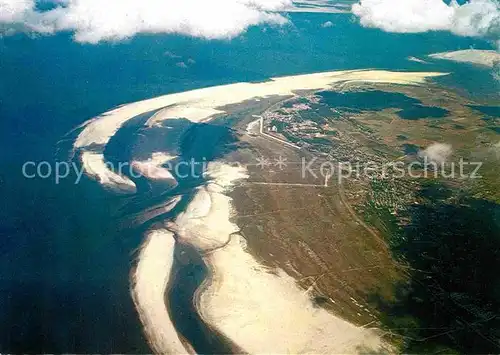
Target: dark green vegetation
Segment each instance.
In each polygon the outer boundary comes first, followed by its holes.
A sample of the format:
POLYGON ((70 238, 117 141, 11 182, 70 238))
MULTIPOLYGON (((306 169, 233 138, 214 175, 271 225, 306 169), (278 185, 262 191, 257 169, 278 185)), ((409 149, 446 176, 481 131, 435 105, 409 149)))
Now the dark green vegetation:
POLYGON ((362 111, 378 111, 390 108, 400 108, 397 113, 402 119, 413 120, 424 118, 442 118, 448 115, 448 111, 439 107, 427 106, 422 105, 422 102, 414 98, 412 98, 400 93, 394 93, 375 90, 351 92, 342 93, 331 91, 326 91, 319 94, 324 102, 331 107, 335 107, 344 110, 357 112, 362 111))
MULTIPOLYGON (((298 129, 288 129, 285 136, 291 135, 316 152, 324 152, 339 160, 375 160, 382 164, 389 161, 402 161, 408 164, 418 159, 418 152, 434 142, 448 142, 456 149, 456 161, 460 156, 478 159, 483 162, 480 179, 464 180, 448 177, 445 182, 392 176, 383 176, 347 183, 346 197, 362 218, 383 236, 394 267, 398 272, 389 279, 386 294, 373 287, 365 299, 377 312, 379 327, 386 330, 385 336, 403 353, 500 353, 500 279, 496 274, 500 266, 500 204, 497 196, 498 164, 497 137, 489 130, 497 130, 498 120, 491 107, 482 122, 483 115, 464 108, 463 99, 451 91, 443 98, 440 89, 431 88, 424 90, 406 90, 405 94, 371 89, 363 91, 323 92, 315 96, 309 110, 301 110, 294 123, 298 129), (334 141, 330 140, 330 150, 324 151, 321 143, 306 139, 318 133, 329 139, 325 134, 330 128, 339 133, 334 141), (316 110, 317 106, 323 108, 325 113, 323 118, 316 110)), ((381 265, 389 275, 390 266, 381 265)))
POLYGON ((396 286, 395 299, 391 301, 383 300, 375 295, 374 299, 383 315, 383 326, 402 339, 403 351, 407 353, 498 353, 500 349, 500 279, 497 274, 500 269, 500 205, 488 201, 476 199, 449 189, 438 183, 423 183, 417 197, 419 202, 410 207, 396 219, 387 208, 370 208, 371 218, 390 241, 390 246, 395 258, 404 265, 408 266, 408 280, 396 286))

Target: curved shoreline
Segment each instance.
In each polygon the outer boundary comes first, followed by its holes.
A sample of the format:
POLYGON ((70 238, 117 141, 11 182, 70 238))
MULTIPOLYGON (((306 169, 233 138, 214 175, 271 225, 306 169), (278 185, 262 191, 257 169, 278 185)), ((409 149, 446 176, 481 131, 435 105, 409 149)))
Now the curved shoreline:
POLYGON ((163 167, 163 165, 168 163, 178 157, 172 156, 165 153, 159 152, 154 152, 149 160, 141 161, 135 160, 131 162, 131 167, 143 176, 151 180, 156 181, 169 181, 173 187, 177 186, 177 181, 168 169, 163 167))
POLYGON ((452 61, 460 63, 468 63, 474 65, 478 65, 486 67, 493 68, 495 64, 500 63, 500 52, 493 50, 483 50, 469 49, 467 50, 463 50, 437 53, 428 55, 428 57, 435 59, 446 60, 452 61))
POLYGON ((232 212, 231 199, 226 195, 236 181, 248 178, 242 168, 233 167, 217 161, 210 166, 206 175, 213 179, 204 193, 210 194, 210 199, 194 199, 186 210, 186 214, 179 217, 170 225, 182 241, 194 247, 201 253, 209 274, 196 291, 193 299, 197 312, 206 324, 229 339, 245 352, 252 353, 356 353, 362 349, 373 351, 392 351, 392 347, 381 339, 376 331, 356 326, 332 314, 320 307, 316 307, 306 291, 300 288, 293 278, 280 269, 269 269, 261 264, 250 254, 246 251, 246 241, 238 233, 238 227, 230 222, 232 212), (217 240, 213 239, 213 225, 217 226, 217 240), (208 232, 209 244, 205 238, 208 232))
POLYGON ((83 151, 80 158, 84 170, 87 176, 97 181, 107 189, 122 194, 134 194, 137 190, 135 183, 127 177, 116 173, 109 169, 109 168, 106 164, 103 153, 88 151, 83 151))
MULTIPOLYGON (((131 273, 131 295, 144 328, 149 344, 156 353, 171 353, 175 354, 194 353, 193 349, 184 340, 180 338, 164 303, 164 293, 167 288, 171 275, 174 262, 175 242, 174 234, 166 229, 159 229, 148 232, 140 248, 135 267, 131 273)), ((170 210, 174 208, 181 198, 174 198, 169 205, 170 210)))
MULTIPOLYGON (((239 227, 230 221, 234 212, 231 200, 227 193, 237 181, 248 179, 245 168, 231 166, 220 161, 210 163, 206 175, 208 182, 199 188, 194 198, 173 222, 168 223, 164 229, 148 232, 140 250, 137 265, 132 274, 132 296, 152 348, 158 353, 194 353, 193 348, 179 335, 166 304, 165 295, 175 262, 175 235, 181 243, 186 243, 200 253, 210 273, 193 295, 193 302, 200 317, 210 328, 234 342, 235 346, 245 352, 259 353, 312 352, 337 352, 352 353, 361 347, 376 351, 391 349, 374 331, 358 327, 314 305, 307 293, 298 286, 293 278, 280 269, 270 270, 261 265, 253 256, 246 251, 244 238, 238 234, 239 227)), ((109 170, 99 152, 92 151, 96 145, 104 146, 120 127, 130 119, 144 112, 159 110, 146 124, 150 126, 158 125, 164 120, 183 117, 193 122, 202 122, 224 112, 219 108, 254 98, 270 96, 296 96, 295 89, 323 90, 338 82, 383 83, 419 85, 428 78, 446 74, 438 73, 408 73, 368 70, 359 70, 311 74, 272 79, 262 83, 241 83, 196 90, 123 105, 88 122, 74 144, 74 148, 81 151, 86 173, 108 188, 118 191, 127 190, 133 193, 135 188, 134 182, 109 170), (98 159, 99 164, 88 164, 98 159)), ((165 177, 164 172, 155 170, 150 178, 165 177)), ((148 167, 155 162, 148 160, 148 167)))
POLYGON ((203 320, 197 311, 196 304, 196 294, 204 282, 210 278, 209 269, 202 256, 196 249, 189 245, 181 243, 176 243, 176 256, 174 264, 174 269, 175 275, 170 281, 169 287, 165 293, 165 302, 169 310, 172 321, 175 325, 178 332, 187 339, 194 350, 200 354, 243 354, 242 349, 238 348, 233 342, 218 331, 218 330, 211 327, 203 320))
POLYGON ((175 242, 173 233, 166 230, 159 230, 148 233, 141 248, 136 268, 132 275, 132 296, 149 342, 153 350, 158 353, 173 353, 178 354, 187 353, 188 351, 178 335, 163 302, 163 294, 166 287, 171 276, 171 272, 174 261, 175 242))
MULTIPOLYGON (((272 78, 268 81, 257 83, 240 83, 211 87, 166 95, 133 103, 125 104, 106 112, 82 125, 83 129, 77 137, 73 145, 74 151, 93 152, 95 146, 105 147, 113 135, 128 121, 146 112, 158 111, 146 122, 146 126, 151 127, 161 124, 164 120, 183 118, 193 122, 205 122, 217 115, 227 113, 221 108, 249 100, 272 96, 296 96, 295 90, 326 90, 336 83, 342 82, 349 83, 357 82, 362 83, 380 83, 410 85, 419 85, 425 82, 428 78, 445 75, 448 73, 426 72, 394 72, 382 70, 346 70, 272 78)), ((118 177, 104 165, 100 164, 89 171, 84 165, 85 173, 101 181, 109 181, 108 188, 120 190, 119 184, 114 184, 118 177), (109 179, 113 175, 115 179, 109 179)), ((135 189, 135 183, 126 182, 131 190, 135 189)))

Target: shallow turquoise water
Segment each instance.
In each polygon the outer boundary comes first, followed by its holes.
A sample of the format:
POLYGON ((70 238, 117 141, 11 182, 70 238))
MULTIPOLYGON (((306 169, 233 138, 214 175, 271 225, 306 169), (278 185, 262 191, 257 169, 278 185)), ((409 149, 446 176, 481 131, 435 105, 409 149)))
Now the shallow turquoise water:
POLYGON ((500 116, 500 101, 498 106, 487 106, 471 105, 470 107, 486 115, 493 117, 499 118, 500 116))

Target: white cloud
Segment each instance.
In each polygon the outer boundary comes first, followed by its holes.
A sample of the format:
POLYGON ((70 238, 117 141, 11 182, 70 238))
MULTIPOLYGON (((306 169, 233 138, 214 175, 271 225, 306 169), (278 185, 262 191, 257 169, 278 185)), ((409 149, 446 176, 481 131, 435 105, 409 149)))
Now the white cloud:
POLYGON ((428 162, 434 162, 439 164, 443 164, 449 159, 453 152, 452 146, 448 144, 438 143, 434 143, 425 149, 419 152, 419 156, 423 158, 427 158, 428 162))
POLYGON ((388 32, 412 33, 439 30, 446 30, 462 36, 490 36, 497 39, 500 32, 500 4, 495 0, 472 0, 461 6, 454 0, 448 5, 441 0, 362 0, 352 6, 352 12, 359 17, 362 26, 379 28, 388 32))
POLYGON ((33 31, 42 32, 72 31, 76 40, 80 42, 96 43, 103 40, 119 40, 128 38, 140 33, 176 33, 211 39, 220 38, 231 38, 243 32, 250 26, 264 23, 283 24, 288 21, 282 15, 272 12, 291 6, 291 0, 133 0, 51 0, 59 6, 51 10, 43 12, 35 11, 33 0, 0 0, 0 9, 7 8, 6 15, 0 15, 0 24, 21 25, 33 31))
POLYGON ((31 11, 34 6, 34 0, 0 0, 0 24, 4 24, 16 22, 21 20, 31 11))

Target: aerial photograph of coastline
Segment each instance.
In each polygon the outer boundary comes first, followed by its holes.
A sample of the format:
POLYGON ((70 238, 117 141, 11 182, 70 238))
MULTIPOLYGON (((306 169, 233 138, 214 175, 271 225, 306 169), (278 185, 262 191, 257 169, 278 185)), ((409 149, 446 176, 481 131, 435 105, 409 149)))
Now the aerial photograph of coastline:
POLYGON ((0 354, 500 354, 500 1, 489 0, 0 0, 0 354))

